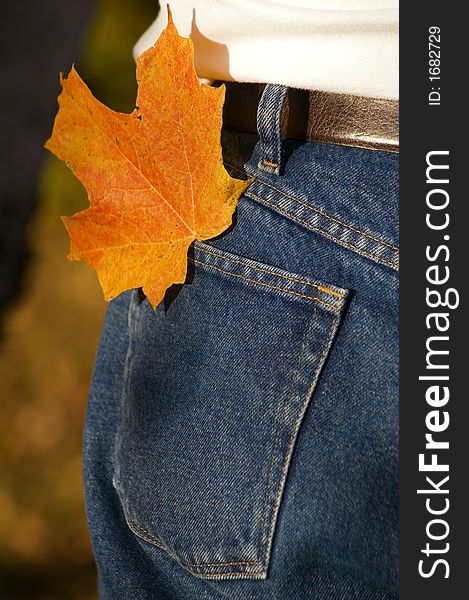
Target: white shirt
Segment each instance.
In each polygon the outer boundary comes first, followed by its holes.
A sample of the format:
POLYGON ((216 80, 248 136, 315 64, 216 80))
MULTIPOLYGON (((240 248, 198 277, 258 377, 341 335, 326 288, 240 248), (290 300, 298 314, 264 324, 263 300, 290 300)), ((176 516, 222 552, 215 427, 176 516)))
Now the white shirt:
MULTIPOLYGON (((173 18, 180 35, 192 38, 194 43, 196 68, 199 78, 211 80, 233 80, 243 82, 277 83, 300 88, 394 99, 398 97, 398 0, 169 0, 173 18)), ((133 52, 136 56, 153 44, 167 23, 167 11, 163 0, 158 18, 139 40, 133 52)))

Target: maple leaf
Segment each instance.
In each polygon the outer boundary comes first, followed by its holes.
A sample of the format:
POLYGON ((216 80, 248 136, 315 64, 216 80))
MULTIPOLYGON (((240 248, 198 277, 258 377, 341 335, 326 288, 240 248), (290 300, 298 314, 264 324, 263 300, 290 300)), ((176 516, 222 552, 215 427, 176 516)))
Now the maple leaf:
POLYGON ((95 99, 73 67, 67 79, 61 77, 62 91, 58 99, 59 107, 52 134, 44 146, 66 162, 88 191, 90 208, 69 217, 62 217, 71 239, 70 260, 83 260, 96 270, 106 301, 126 290, 141 287, 154 308, 161 301, 167 288, 174 283, 184 283, 186 276, 188 247, 195 240, 205 240, 219 235, 230 225, 237 200, 251 182, 232 179, 224 168, 220 140, 225 89, 200 85, 194 67, 193 41, 179 36, 168 8, 168 25, 154 45, 137 59, 137 106, 131 114, 114 112, 95 99))

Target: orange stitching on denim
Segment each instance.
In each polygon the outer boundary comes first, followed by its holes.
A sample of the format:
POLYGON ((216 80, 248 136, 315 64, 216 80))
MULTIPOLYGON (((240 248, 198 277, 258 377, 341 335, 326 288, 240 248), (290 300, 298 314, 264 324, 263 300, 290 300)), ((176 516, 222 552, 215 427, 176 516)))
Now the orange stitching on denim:
POLYGON ((199 261, 189 256, 188 259, 197 264, 211 268, 228 275, 248 281, 265 287, 300 297, 312 300, 324 305, 330 309, 335 311, 339 308, 322 300, 320 298, 298 293, 288 289, 274 286, 252 279, 245 277, 245 276, 221 269, 209 263, 199 261))
MULTIPOLYGON (((143 536, 147 539, 147 541, 155 543, 159 548, 164 550, 167 552, 168 550, 165 544, 158 537, 151 534, 142 527, 136 523, 127 515, 125 515, 127 522, 131 528, 135 529, 137 534, 143 536)), ((181 565, 189 567, 205 567, 229 565, 248 565, 259 564, 259 560, 253 561, 225 562, 215 563, 188 563, 178 560, 181 565)))
POLYGON ((388 266, 398 271, 398 265, 379 256, 365 251, 352 244, 334 236, 333 235, 290 213, 288 213, 279 207, 264 198, 257 195, 251 192, 246 192, 247 196, 255 198, 262 202, 267 204, 275 210, 286 217, 299 222, 311 229, 318 232, 331 240, 340 244, 347 248, 352 250, 365 257, 388 266))
POLYGON ((398 251, 400 247, 389 243, 371 234, 364 232, 353 226, 330 215, 321 209, 315 208, 296 197, 266 182, 262 179, 257 179, 261 184, 291 199, 292 199, 313 211, 318 213, 329 219, 354 231, 377 242, 394 250, 398 251))
POLYGON ((231 572, 209 573, 203 574, 197 573, 197 575, 203 575, 203 577, 207 579, 210 578, 218 578, 222 579, 225 575, 235 575, 239 578, 247 579, 250 578, 257 578, 259 579, 264 577, 267 571, 263 570, 264 571, 244 572, 231 572))
POLYGON ((254 561, 243 561, 231 562, 209 563, 198 563, 200 564, 195 563, 191 563, 181 562, 182 565, 192 567, 209 567, 213 566, 234 565, 246 565, 259 564, 258 560, 254 561))
POLYGON ((329 288, 321 285, 317 285, 318 290, 322 291, 336 297, 340 298, 344 298, 344 295, 329 288))
POLYGON ((168 550, 166 546, 162 540, 156 536, 150 533, 136 523, 130 518, 125 511, 125 517, 127 522, 131 529, 136 529, 135 533, 143 537, 148 541, 155 544, 160 548, 166 551, 168 550))
POLYGON ((280 165, 277 163, 271 162, 266 160, 262 160, 262 165, 274 168, 276 168, 280 165))
POLYGON ((234 263, 240 264, 261 272, 263 272, 284 278, 291 281, 307 285, 318 289, 319 290, 339 298, 344 298, 346 294, 341 294, 325 286, 312 283, 306 280, 302 280, 298 278, 278 273, 269 269, 251 265, 246 261, 238 260, 227 256, 222 252, 218 253, 207 250, 198 246, 199 251, 214 255, 219 258, 225 259, 234 263))

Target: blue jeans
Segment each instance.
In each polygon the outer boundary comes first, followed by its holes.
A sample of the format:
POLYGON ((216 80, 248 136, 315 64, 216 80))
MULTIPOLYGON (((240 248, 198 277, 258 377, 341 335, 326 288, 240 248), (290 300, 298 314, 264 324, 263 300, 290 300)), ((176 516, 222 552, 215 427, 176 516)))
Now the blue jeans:
POLYGON ((137 289, 112 300, 108 309, 90 393, 84 440, 85 480, 89 525, 99 572, 100 598, 112 600, 254 599, 371 600, 397 598, 398 592, 398 156, 390 153, 331 145, 280 140, 280 119, 286 88, 268 85, 258 111, 259 140, 245 169, 255 179, 239 201, 234 226, 216 239, 191 246, 187 283, 171 289, 155 312, 137 289))

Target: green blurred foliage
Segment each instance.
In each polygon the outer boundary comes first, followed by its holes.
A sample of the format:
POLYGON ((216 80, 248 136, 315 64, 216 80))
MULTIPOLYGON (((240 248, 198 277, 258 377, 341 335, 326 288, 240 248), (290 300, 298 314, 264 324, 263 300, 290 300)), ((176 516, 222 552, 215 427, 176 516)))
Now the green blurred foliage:
POLYGON ((132 49, 138 38, 158 14, 158 5, 157 0, 139 0, 131 2, 127 0, 101 0, 100 7, 92 26, 83 60, 83 66, 87 83, 97 98, 114 110, 125 112, 131 112, 135 106, 136 89, 135 72, 135 64, 132 54, 132 49))
MULTIPOLYGON (((132 52, 133 47, 139 37, 158 15, 158 0, 135 0, 131 2, 124 0, 101 0, 87 36, 82 55, 76 62, 76 68, 96 98, 114 110, 122 112, 130 112, 134 109, 137 90, 135 75, 135 64, 132 52)), ((63 163, 51 157, 46 163, 40 186, 40 195, 43 201, 53 209, 60 208, 63 214, 70 214, 87 207, 86 193, 81 185, 63 163)))
MULTIPOLYGON (((86 195, 81 185, 61 162, 50 156, 46 161, 38 187, 40 205, 30 232, 33 255, 27 274, 23 296, 7 320, 4 339, 0 351, 0 380, 2 389, 0 411, 0 595, 2 599, 90 600, 96 597, 96 577, 87 531, 82 487, 81 440, 87 393, 105 305, 95 274, 82 263, 67 263, 68 239, 59 217, 87 207, 86 195)), ((77 62, 77 68, 96 96, 113 109, 127 111, 133 110, 136 90, 132 46, 158 13, 155 0, 100 0, 81 57, 77 62)))

